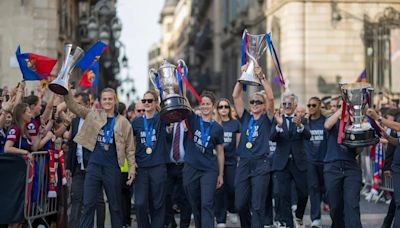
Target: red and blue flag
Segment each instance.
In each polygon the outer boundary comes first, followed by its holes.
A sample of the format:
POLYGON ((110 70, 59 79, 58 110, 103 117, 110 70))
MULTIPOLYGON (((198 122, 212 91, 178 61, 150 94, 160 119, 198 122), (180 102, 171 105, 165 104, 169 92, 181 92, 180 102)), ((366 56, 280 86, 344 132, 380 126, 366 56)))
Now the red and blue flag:
POLYGON ((100 63, 96 62, 91 66, 90 65, 89 69, 84 72, 79 82, 79 86, 90 87, 97 87, 98 82, 99 68, 99 64, 100 63))
POLYGON ((108 49, 108 46, 104 43, 100 41, 97 41, 95 44, 90 47, 88 51, 87 50, 84 56, 78 63, 76 66, 84 71, 86 71, 99 60, 102 53, 108 49))
POLYGON ((367 80, 366 70, 364 69, 361 74, 357 77, 356 82, 365 82, 366 84, 367 80))
POLYGON ((16 57, 24 80, 28 81, 39 80, 48 80, 51 74, 52 69, 57 62, 57 59, 52 58, 32 53, 21 53, 19 45, 16 51, 16 57))

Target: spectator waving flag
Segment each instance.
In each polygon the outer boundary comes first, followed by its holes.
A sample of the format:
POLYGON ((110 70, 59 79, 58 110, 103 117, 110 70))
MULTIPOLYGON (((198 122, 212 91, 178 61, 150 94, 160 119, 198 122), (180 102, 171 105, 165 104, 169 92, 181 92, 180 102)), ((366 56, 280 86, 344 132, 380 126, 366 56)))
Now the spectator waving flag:
POLYGON ((16 51, 16 57, 18 61, 21 72, 23 76, 23 79, 27 81, 40 80, 48 80, 50 76, 52 70, 54 66, 57 62, 57 60, 55 59, 44 56, 31 53, 25 53, 21 54, 20 50, 20 46, 19 45, 16 51))
POLYGON ((99 60, 101 55, 104 51, 108 49, 108 46, 104 43, 100 41, 97 41, 94 45, 93 44, 87 52, 86 50, 86 53, 82 59, 80 60, 76 66, 84 71, 86 71, 92 66, 99 60))
POLYGON ((366 71, 365 68, 362 72, 357 78, 356 82, 364 82, 366 83, 367 82, 367 78, 366 71))
POLYGON ((79 82, 79 86, 90 87, 97 87, 98 82, 99 66, 98 62, 96 61, 93 65, 89 67, 89 69, 84 72, 79 82))

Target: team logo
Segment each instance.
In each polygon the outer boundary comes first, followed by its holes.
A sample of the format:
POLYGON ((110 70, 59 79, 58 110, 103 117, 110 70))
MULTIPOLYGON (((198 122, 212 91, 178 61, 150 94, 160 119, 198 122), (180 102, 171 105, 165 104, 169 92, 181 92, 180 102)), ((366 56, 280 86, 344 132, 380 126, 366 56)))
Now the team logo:
POLYGON ((30 68, 30 70, 35 72, 37 71, 36 66, 36 59, 32 59, 26 58, 28 59, 25 59, 26 64, 29 70, 30 68))
POLYGON ((15 135, 16 134, 16 130, 14 129, 10 129, 9 134, 10 135, 15 135))
POLYGON ((35 129, 35 125, 33 123, 29 123, 27 127, 29 131, 30 130, 34 130, 35 129))

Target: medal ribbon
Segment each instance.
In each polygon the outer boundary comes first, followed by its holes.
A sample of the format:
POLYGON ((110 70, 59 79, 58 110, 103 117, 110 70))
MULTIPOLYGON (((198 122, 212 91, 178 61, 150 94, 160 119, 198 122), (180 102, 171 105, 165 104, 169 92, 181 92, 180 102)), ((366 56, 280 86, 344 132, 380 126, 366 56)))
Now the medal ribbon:
POLYGON ((204 132, 204 122, 202 118, 200 118, 200 125, 201 135, 202 145, 205 149, 206 145, 207 139, 209 135, 210 131, 211 128, 214 121, 215 120, 211 120, 210 124, 206 130, 204 132))
POLYGON ((248 132, 249 132, 247 138, 247 142, 251 142, 251 140, 253 136, 255 128, 254 117, 253 115, 249 121, 247 128, 248 132))
POLYGON ((115 124, 116 115, 114 115, 113 120, 112 118, 111 123, 106 125, 105 132, 104 134, 105 140, 104 144, 111 144, 110 140, 113 135, 113 131, 115 124))
MULTIPOLYGON (((146 146, 151 148, 152 146, 152 135, 154 127, 154 121, 149 128, 148 123, 148 121, 145 115, 143 116, 144 122, 144 128, 146 135, 146 146)), ((155 113, 153 118, 155 118, 157 115, 157 113, 155 113)))

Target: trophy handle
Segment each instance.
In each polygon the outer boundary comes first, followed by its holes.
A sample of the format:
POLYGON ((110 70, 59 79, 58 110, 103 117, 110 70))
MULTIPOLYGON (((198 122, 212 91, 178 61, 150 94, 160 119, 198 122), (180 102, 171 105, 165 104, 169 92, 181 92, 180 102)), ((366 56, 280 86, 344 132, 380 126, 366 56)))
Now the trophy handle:
POLYGON ((189 73, 188 68, 185 62, 183 61, 185 60, 179 59, 177 62, 177 64, 181 67, 185 67, 186 69, 186 73, 188 74, 189 73))
POLYGON ((156 80, 155 75, 157 72, 157 70, 153 68, 152 67, 149 71, 149 76, 150 80, 152 83, 155 89, 158 89, 157 84, 155 80, 156 80))

